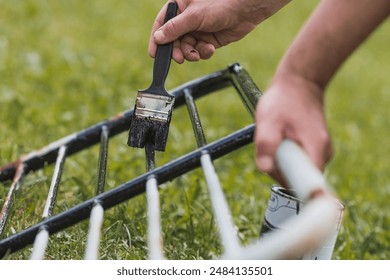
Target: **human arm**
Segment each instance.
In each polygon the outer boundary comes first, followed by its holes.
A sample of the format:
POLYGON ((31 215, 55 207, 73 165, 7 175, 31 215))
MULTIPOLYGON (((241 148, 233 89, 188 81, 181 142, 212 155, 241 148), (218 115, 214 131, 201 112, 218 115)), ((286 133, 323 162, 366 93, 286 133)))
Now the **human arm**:
POLYGON ((181 63, 185 60, 192 61, 210 58, 214 53, 216 49, 241 39, 256 27, 260 23, 275 13, 292 0, 215 0, 211 1, 207 0, 176 0, 179 8, 179 14, 163 26, 164 15, 166 8, 166 4, 161 10, 157 16, 152 29, 149 44, 149 53, 153 58, 156 52, 157 44, 167 43, 175 40, 173 54, 173 58, 176 62, 181 63))
POLYGON ((277 178, 274 158, 276 150, 283 138, 288 138, 294 140, 303 147, 317 166, 322 170, 332 154, 331 142, 324 114, 324 92, 328 83, 340 66, 347 58, 369 35, 375 28, 389 16, 390 10, 390 2, 386 0, 342 0, 323 0, 319 4, 290 47, 280 63, 269 88, 258 104, 256 115, 256 130, 255 134, 256 160, 259 169, 271 174, 277 178))

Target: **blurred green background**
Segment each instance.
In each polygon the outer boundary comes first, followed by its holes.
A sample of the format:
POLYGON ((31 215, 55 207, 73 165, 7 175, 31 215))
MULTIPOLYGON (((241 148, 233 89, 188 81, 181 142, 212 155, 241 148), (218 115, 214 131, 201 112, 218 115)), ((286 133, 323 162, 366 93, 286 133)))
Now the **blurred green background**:
MULTIPOLYGON (((112 0, 56 1, 34 0, 18 1, 0 0, 0 166, 66 135, 82 129, 132 107, 137 90, 147 87, 150 83, 153 61, 147 53, 149 35, 155 16, 165 1, 148 0, 138 1, 112 0)), ((386 21, 346 62, 328 88, 326 99, 326 113, 335 148, 335 156, 325 172, 328 180, 347 207, 334 254, 334 259, 390 259, 390 204, 390 147, 388 143, 390 120, 390 51, 390 22, 386 21)), ((261 90, 265 90, 281 57, 318 1, 293 1, 241 41, 219 50, 211 60, 196 63, 172 64, 166 85, 169 89, 193 79, 224 68, 233 62, 239 62, 251 75, 261 90)), ((202 172, 196 171, 164 185, 161 191, 161 200, 165 253, 169 259, 211 259, 222 253, 202 172)), ((246 244, 257 238, 260 230, 272 180, 257 171, 254 162, 254 146, 250 145, 217 161, 216 167, 225 191, 242 242, 246 244)), ((147 257, 146 238, 146 213, 144 196, 140 196, 106 212, 101 247, 101 259, 143 259, 147 257)), ((98 151, 95 147, 68 158, 55 212, 63 211, 92 196, 96 182, 96 164, 98 151)), ((212 141, 253 122, 238 100, 224 91, 199 101, 199 107, 208 140, 212 141)), ((15 209, 3 237, 39 221, 50 183, 52 167, 48 167, 26 177, 16 199, 15 209)), ((127 133, 114 137, 110 145, 109 169, 107 188, 112 188, 144 172, 144 152, 126 147, 127 133)), ((196 145, 186 110, 180 109, 174 112, 166 154, 157 154, 157 165, 162 164, 194 149, 196 145)), ((46 256, 49 259, 82 259, 86 235, 87 221, 52 236, 46 256)), ((13 260, 29 258, 31 247, 12 255, 13 260)), ((0 204, 4 202, 10 183, 0 184, 0 204)))

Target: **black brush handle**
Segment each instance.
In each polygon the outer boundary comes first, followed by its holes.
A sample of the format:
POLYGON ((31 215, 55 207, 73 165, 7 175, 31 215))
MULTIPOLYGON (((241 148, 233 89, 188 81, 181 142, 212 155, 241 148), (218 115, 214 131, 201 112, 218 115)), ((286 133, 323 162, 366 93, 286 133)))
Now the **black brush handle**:
MULTIPOLYGON (((153 79, 152 84, 148 90, 145 91, 161 95, 166 95, 170 96, 165 89, 165 82, 170 66, 173 48, 173 42, 162 45, 158 45, 154 62, 153 75, 153 79)), ((164 25, 168 21, 176 16, 177 10, 177 6, 176 2, 170 2, 168 5, 167 10, 164 21, 164 25)))

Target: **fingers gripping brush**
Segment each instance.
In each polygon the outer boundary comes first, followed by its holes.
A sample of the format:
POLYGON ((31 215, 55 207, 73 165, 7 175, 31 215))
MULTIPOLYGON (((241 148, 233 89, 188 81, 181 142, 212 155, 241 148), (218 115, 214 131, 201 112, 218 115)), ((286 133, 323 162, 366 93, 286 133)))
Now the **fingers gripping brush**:
MULTIPOLYGON (((132 147, 144 148, 146 143, 150 143, 154 145, 155 150, 161 151, 165 151, 166 144, 168 135, 174 101, 174 96, 170 95, 165 89, 164 85, 169 69, 172 55, 173 45, 173 41, 170 44, 158 45, 153 70, 153 79, 152 83, 148 89, 139 91, 136 98, 136 102, 130 128, 128 140, 128 145, 132 147)), ((165 23, 176 16, 177 6, 176 2, 169 2, 164 22, 165 23)))

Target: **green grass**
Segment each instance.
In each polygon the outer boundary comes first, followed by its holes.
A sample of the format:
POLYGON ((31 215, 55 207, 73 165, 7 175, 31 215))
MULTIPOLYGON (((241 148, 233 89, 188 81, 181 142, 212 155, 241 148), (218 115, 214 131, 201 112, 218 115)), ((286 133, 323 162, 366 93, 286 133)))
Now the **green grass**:
MULTIPOLYGON (((147 53, 147 44, 153 19, 165 1, 146 0, 140 1, 113 0, 65 1, 22 1, 0 0, 0 166, 64 136, 92 125, 132 106, 138 89, 147 87, 151 77, 152 62, 147 53)), ((347 207, 334 255, 335 259, 390 259, 390 206, 388 202, 390 195, 390 147, 387 143, 390 115, 390 83, 389 22, 386 22, 349 60, 341 69, 329 87, 326 101, 327 116, 335 147, 335 155, 326 172, 327 178, 347 207)), ((314 6, 310 1, 295 1, 259 27, 242 41, 218 51, 213 59, 198 63, 172 64, 167 84, 170 89, 190 80, 226 67, 230 63, 238 61, 247 69, 261 89, 266 88, 282 55, 314 6)), ((202 172, 197 170, 162 186, 161 200, 165 253, 169 259, 209 259, 219 255, 221 249, 202 172)), ((243 244, 258 238, 272 180, 257 171, 254 164, 254 146, 250 145, 217 161, 216 166, 243 244)), ((106 212, 101 247, 102 259, 146 259, 146 220, 145 197, 141 195, 106 212)), ((55 213, 65 210, 93 196, 96 180, 96 164, 98 151, 96 146, 67 159, 55 213)), ((199 108, 209 142, 252 122, 235 96, 224 91, 199 101, 199 108)), ((4 236, 20 230, 40 220, 53 168, 49 166, 43 170, 27 176, 16 198, 15 208, 4 236)), ((144 157, 142 152, 125 146, 127 136, 123 133, 111 140, 107 182, 108 190, 144 172, 144 157)), ((48 259, 82 259, 88 225, 86 221, 51 237, 47 255, 48 259)), ((167 152, 157 154, 158 166, 196 148, 187 114, 183 108, 174 112, 167 152)), ((12 255, 12 259, 27 259, 32 249, 27 248, 12 255)), ((0 204, 4 201, 9 187, 9 183, 0 185, 0 204)))

